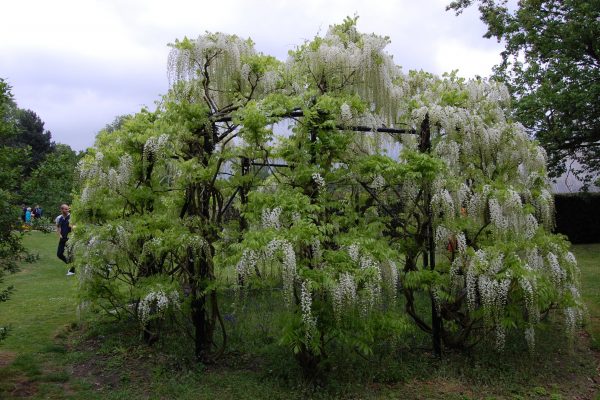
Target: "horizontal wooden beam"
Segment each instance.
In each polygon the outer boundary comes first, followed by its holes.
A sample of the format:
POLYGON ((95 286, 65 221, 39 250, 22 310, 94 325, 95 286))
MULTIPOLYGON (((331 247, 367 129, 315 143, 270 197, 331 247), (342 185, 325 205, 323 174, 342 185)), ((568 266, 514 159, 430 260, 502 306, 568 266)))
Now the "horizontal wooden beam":
MULTIPOLYGON (((339 130, 351 131, 360 132, 375 132, 395 134, 417 134, 417 131, 413 129, 401 129, 385 127, 379 127, 375 128, 364 126, 350 126, 338 125, 335 127, 339 130)), ((303 117, 304 113, 300 110, 295 110, 287 114, 278 116, 283 119, 288 118, 292 118, 303 117)), ((229 115, 227 116, 221 117, 215 120, 215 122, 231 122, 233 118, 229 115)))
POLYGON ((251 162, 251 165, 254 166, 276 167, 280 167, 285 168, 291 167, 289 165, 280 163, 265 163, 255 162, 251 162))

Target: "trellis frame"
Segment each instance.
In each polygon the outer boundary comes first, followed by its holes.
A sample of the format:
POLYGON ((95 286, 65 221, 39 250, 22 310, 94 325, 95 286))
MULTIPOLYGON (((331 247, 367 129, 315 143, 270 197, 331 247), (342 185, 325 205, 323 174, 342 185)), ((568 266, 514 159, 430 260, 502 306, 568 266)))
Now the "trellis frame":
MULTIPOLYGON (((418 150, 422 153, 431 153, 431 132, 429 124, 429 115, 426 114, 419 130, 384 127, 348 126, 337 125, 336 129, 341 130, 368 133, 374 132, 400 135, 407 134, 419 136, 418 150)), ((424 193, 427 206, 427 217, 424 223, 426 247, 423 254, 423 268, 433 271, 436 265, 435 252, 435 243, 433 229, 433 212, 431 204, 432 194, 430 184, 425 189, 424 193)), ((442 352, 441 336, 442 332, 442 319, 437 310, 436 303, 432 290, 430 290, 431 313, 432 321, 431 328, 433 352, 437 358, 441 358, 442 352)), ((265 162, 256 162, 246 157, 240 157, 241 176, 248 176, 252 166, 275 168, 290 168, 288 164, 265 162)), ((248 202, 248 193, 251 188, 249 184, 244 183, 236 189, 225 208, 226 209, 231 205, 235 196, 239 192, 241 205, 245 206, 248 202)), ((282 119, 303 117, 304 113, 300 110, 295 110, 281 117, 282 119)), ((242 231, 248 228, 248 223, 244 217, 240 217, 240 227, 242 231)), ((219 119, 215 122, 229 122, 233 119, 230 115, 219 119)), ((316 133, 310 137, 311 142, 316 141, 316 133)))

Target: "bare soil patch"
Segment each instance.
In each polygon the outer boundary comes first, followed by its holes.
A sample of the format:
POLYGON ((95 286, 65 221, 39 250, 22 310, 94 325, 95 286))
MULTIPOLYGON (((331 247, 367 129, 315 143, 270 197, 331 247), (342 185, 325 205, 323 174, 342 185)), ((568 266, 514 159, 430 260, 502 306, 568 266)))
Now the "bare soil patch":
POLYGON ((18 398, 28 398, 34 396, 37 392, 37 387, 36 383, 28 380, 21 380, 23 381, 18 381, 14 384, 14 388, 11 393, 11 396, 18 398))
POLYGON ((17 355, 15 352, 7 351, 0 351, 0 368, 2 368, 6 367, 12 363, 15 359, 17 355))

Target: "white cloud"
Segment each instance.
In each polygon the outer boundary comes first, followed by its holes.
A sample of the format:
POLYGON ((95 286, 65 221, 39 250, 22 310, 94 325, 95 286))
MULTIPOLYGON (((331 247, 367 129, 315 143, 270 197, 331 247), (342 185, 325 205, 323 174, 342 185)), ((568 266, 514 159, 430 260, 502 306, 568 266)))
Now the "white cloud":
POLYGON ((455 39, 442 39, 436 43, 435 56, 436 70, 448 72, 455 70, 459 70, 459 75, 466 77, 474 77, 477 75, 485 77, 492 73, 492 67, 501 61, 499 53, 499 49, 476 48, 468 46, 461 42, 455 39))

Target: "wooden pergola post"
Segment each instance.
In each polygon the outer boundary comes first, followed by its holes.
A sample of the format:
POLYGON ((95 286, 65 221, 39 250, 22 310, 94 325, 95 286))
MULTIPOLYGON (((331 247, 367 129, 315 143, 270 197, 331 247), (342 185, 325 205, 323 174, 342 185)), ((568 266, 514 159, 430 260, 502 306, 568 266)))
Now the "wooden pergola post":
MULTIPOLYGON (((431 188, 431 184, 427 183, 425 189, 425 202, 427 217, 425 223, 426 245, 426 249, 423 254, 423 265, 425 269, 429 268, 432 272, 435 268, 435 247, 433 227, 433 212, 431 203, 432 197, 431 188)), ((430 289, 431 312, 432 320, 432 340, 434 355, 440 359, 442 354, 441 343, 442 321, 436 306, 436 300, 432 289, 430 289)), ((431 134, 428 114, 427 113, 422 123, 419 135, 419 151, 423 153, 430 153, 431 149, 431 134)))

